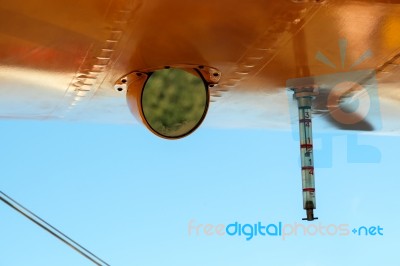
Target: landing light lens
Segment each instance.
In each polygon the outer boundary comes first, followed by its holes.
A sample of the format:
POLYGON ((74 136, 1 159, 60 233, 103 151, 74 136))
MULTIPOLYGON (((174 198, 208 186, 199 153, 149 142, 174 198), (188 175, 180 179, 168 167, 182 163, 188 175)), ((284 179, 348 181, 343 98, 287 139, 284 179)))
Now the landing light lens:
POLYGON ((127 101, 130 109, 137 119, 145 124, 148 129, 158 136, 169 139, 176 139, 184 137, 193 132, 203 121, 207 112, 209 104, 209 87, 216 85, 220 78, 220 72, 213 68, 202 66, 194 67, 187 65, 181 65, 177 67, 165 69, 154 69, 139 71, 134 71, 122 78, 116 84, 116 88, 127 87, 127 101))
POLYGON ((195 129, 202 121, 208 108, 208 94, 206 85, 199 76, 180 69, 165 69, 153 72, 148 79, 142 93, 142 109, 145 119, 150 127, 158 134, 168 138, 178 138, 186 135, 195 129))

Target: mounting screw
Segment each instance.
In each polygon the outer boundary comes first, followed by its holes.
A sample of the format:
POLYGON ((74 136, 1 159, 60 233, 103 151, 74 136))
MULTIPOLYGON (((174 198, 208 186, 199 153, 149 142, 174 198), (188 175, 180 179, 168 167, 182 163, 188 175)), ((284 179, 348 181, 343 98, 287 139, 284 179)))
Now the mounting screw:
POLYGON ((124 77, 122 78, 116 82, 114 86, 114 90, 118 92, 123 92, 127 91, 127 87, 128 79, 127 77, 124 77))
POLYGON ((115 84, 114 86, 114 90, 118 92, 125 92, 127 90, 127 86, 125 82, 124 84, 115 84))

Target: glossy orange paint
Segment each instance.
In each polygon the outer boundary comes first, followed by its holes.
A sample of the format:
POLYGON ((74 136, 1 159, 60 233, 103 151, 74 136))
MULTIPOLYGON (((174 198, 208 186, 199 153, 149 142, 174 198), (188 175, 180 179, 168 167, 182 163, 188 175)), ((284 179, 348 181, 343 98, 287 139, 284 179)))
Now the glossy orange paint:
POLYGON ((293 78, 323 75, 365 69, 375 69, 379 85, 379 95, 384 123, 382 131, 400 133, 400 123, 396 115, 400 110, 399 68, 400 60, 400 1, 304 0, 267 1, 263 0, 236 1, 228 0, 213 1, 151 0, 88 0, 80 2, 40 0, 29 1, 15 0, 0 2, 0 116, 4 118, 53 119, 83 120, 130 123, 131 119, 125 100, 125 96, 113 90, 114 83, 121 77, 133 71, 175 64, 207 65, 220 70, 222 75, 219 85, 211 91, 214 103, 207 119, 210 125, 245 126, 275 128, 288 128, 290 121, 286 91, 286 81, 293 78), (347 41, 346 57, 342 61, 338 42, 343 39, 347 41), (331 62, 331 67, 316 59, 317 52, 323 53, 331 62), (350 67, 369 49, 372 55, 358 65, 350 67))

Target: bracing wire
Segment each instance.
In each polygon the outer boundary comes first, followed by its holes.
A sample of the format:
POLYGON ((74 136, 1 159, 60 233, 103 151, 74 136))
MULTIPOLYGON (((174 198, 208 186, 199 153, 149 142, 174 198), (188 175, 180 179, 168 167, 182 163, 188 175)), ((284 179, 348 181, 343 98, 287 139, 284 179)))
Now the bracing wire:
POLYGON ((29 210, 1 191, 0 192, 0 199, 9 206, 21 214, 46 231, 51 234, 76 251, 80 254, 88 259, 98 266, 110 266, 110 265, 76 242, 63 233, 29 210))

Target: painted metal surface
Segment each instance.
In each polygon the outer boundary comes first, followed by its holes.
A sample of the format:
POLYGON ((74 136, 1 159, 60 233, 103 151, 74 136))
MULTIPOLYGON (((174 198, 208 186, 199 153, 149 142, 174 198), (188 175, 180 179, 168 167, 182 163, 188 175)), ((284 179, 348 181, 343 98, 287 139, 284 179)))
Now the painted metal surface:
MULTIPOLYGON (((374 132, 394 134, 400 134, 400 121, 397 115, 400 111, 400 34, 400 1, 351 1, 338 0, 316 1, 265 1, 260 0, 240 1, 225 0, 217 1, 207 1, 155 0, 151 1, 129 0, 87 0, 78 2, 41 0, 27 1, 15 0, 0 2, 0 117, 15 119, 58 119, 126 123, 134 122, 129 112, 124 94, 114 90, 114 84, 121 76, 136 70, 175 64, 187 64, 206 65, 219 69, 222 73, 220 84, 211 91, 213 99, 205 124, 210 126, 243 127, 258 127, 280 129, 289 129, 292 122, 290 106, 297 106, 288 95, 286 88, 288 80, 310 77, 324 89, 323 85, 343 82, 354 77, 353 81, 363 86, 364 80, 373 77, 376 82, 375 94, 369 95, 370 89, 364 90, 369 96, 379 101, 379 107, 373 106, 369 108, 379 109, 372 118, 372 124, 379 120, 380 125, 373 128, 374 132)), ((314 103, 322 109, 313 116, 314 128, 318 130, 338 128, 335 123, 327 122, 329 111, 326 103, 317 98, 314 103)))

